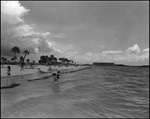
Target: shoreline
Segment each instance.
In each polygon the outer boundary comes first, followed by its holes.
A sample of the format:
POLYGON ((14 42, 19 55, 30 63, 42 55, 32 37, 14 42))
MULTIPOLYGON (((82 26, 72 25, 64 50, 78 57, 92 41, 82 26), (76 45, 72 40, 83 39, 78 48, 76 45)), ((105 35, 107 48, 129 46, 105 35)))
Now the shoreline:
MULTIPOLYGON (((42 69, 40 70, 45 72, 48 73, 52 71, 48 71, 48 68, 50 67, 46 66, 40 65, 33 68, 34 69, 28 68, 24 68, 24 71, 20 71, 20 67, 16 66, 18 65, 13 66, 12 64, 11 69, 11 77, 15 77, 19 76, 30 75, 38 73, 38 68, 42 69)), ((89 67, 87 66, 77 66, 79 67, 71 66, 67 67, 63 66, 60 67, 56 66, 52 66, 51 68, 52 70, 56 70, 57 69, 61 71, 62 70, 79 69, 77 68, 89 67)), ((6 72, 7 68, 8 65, 5 65, 5 67, 1 67, 1 78, 6 78, 7 76, 7 70, 6 72)))
MULTIPOLYGON (((3 77, 3 79, 1 76, 1 89, 9 88, 13 88, 12 85, 18 84, 15 86, 21 85, 19 84, 32 81, 39 80, 44 80, 49 78, 53 76, 52 74, 57 68, 56 69, 52 69, 50 72, 46 72, 40 75, 39 73, 26 74, 20 75, 15 75, 10 77, 9 80, 16 80, 12 78, 17 78, 18 80, 14 82, 16 83, 10 84, 7 88, 6 86, 6 82, 5 84, 7 77, 3 77), (26 77, 22 80, 19 78, 24 78, 22 77, 26 77), (35 75, 37 76, 32 76, 35 75)), ((79 71, 86 70, 84 69, 88 69, 91 67, 87 67, 88 66, 84 67, 76 67, 72 68, 72 67, 64 69, 63 68, 57 69, 62 73, 60 73, 61 75, 65 74, 72 73, 79 71)))

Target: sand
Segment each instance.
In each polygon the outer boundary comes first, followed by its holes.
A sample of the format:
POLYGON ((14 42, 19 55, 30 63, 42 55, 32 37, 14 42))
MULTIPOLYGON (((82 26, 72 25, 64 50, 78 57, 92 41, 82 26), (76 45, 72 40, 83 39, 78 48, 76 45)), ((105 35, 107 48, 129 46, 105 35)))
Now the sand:
MULTIPOLYGON (((20 67, 16 65, 10 65, 11 67, 11 76, 16 76, 20 75, 33 74, 38 72, 37 68, 40 68, 42 71, 47 72, 49 67, 47 66, 39 65, 33 69, 27 68, 24 69, 24 71, 20 71, 20 67)), ((67 67, 63 66, 61 67, 55 66, 57 67, 52 66, 52 69, 64 70, 65 69, 77 69, 82 68, 80 66, 78 67, 71 66, 67 67)), ((1 67, 1 77, 6 77, 7 75, 7 66, 9 65, 4 65, 4 67, 1 67)))
POLYGON ((8 65, 3 66, 5 67, 1 67, 1 88, 6 87, 4 86, 11 85, 13 83, 20 83, 18 84, 24 83, 30 81, 39 80, 46 79, 52 76, 53 71, 55 71, 57 69, 61 71, 61 73, 73 72, 77 70, 79 70, 83 68, 87 68, 86 67, 82 67, 80 66, 76 67, 72 66, 67 67, 63 66, 62 67, 54 66, 56 67, 52 66, 51 68, 53 69, 49 72, 48 73, 48 68, 50 67, 46 66, 39 65, 33 69, 26 68, 22 71, 20 71, 20 67, 16 65, 11 65, 11 75, 8 79, 8 83, 7 80, 7 67, 8 65), (38 73, 38 68, 42 69, 40 70, 45 72, 47 73, 41 74, 38 73))

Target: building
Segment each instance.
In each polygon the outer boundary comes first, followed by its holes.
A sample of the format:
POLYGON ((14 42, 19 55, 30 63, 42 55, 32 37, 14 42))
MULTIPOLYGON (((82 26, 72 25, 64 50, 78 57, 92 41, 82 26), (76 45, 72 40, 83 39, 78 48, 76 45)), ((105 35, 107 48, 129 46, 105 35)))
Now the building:
POLYGON ((114 66, 116 64, 109 62, 93 62, 93 65, 96 66, 114 66))

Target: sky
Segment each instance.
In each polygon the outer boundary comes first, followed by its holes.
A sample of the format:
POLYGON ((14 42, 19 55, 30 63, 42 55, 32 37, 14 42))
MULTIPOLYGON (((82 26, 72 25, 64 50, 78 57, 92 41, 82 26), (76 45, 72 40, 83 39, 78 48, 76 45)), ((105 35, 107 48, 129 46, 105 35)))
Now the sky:
POLYGON ((21 49, 21 53, 16 55, 18 56, 24 55, 23 52, 25 49, 29 50, 30 54, 27 58, 38 61, 41 55, 54 55, 58 58, 63 57, 73 60, 80 63, 107 62, 113 62, 117 64, 140 65, 149 65, 149 1, 1 1, 1 55, 11 57, 14 55, 10 52, 12 47, 17 46, 21 49))

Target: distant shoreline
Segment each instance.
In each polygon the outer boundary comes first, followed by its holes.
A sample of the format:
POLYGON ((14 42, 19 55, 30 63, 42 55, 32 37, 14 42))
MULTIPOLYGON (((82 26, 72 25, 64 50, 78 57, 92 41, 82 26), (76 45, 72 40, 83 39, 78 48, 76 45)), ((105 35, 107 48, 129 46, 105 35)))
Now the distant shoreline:
POLYGON ((138 66, 130 65, 114 65, 116 66, 120 66, 133 67, 149 67, 149 65, 142 65, 138 66))

